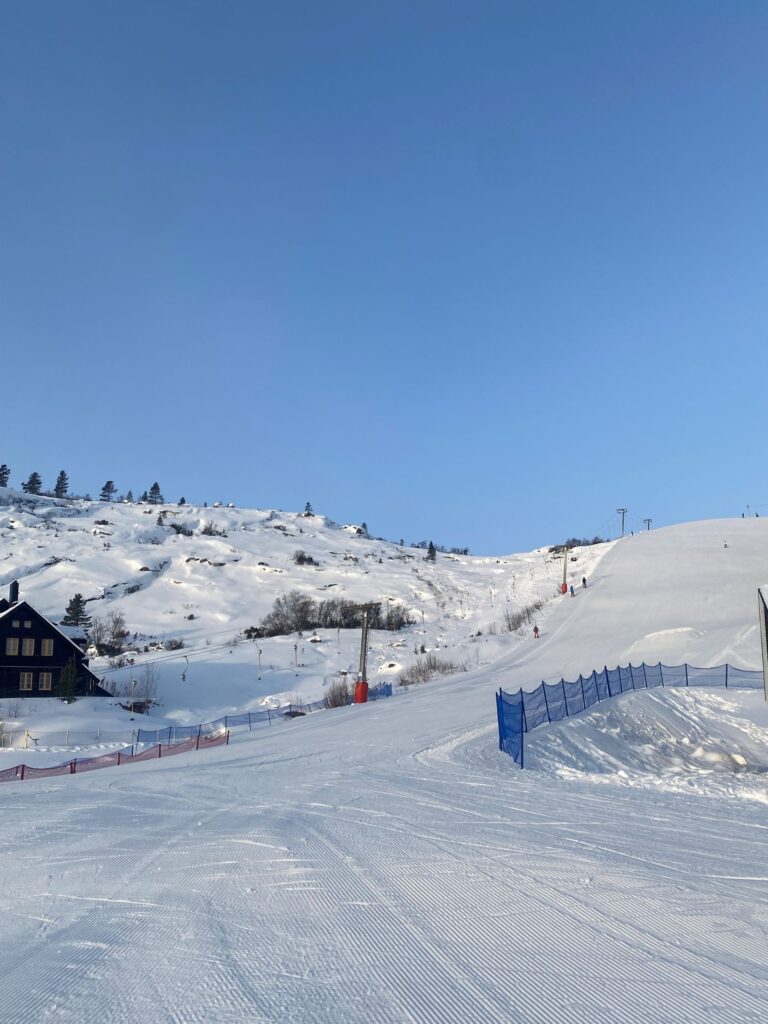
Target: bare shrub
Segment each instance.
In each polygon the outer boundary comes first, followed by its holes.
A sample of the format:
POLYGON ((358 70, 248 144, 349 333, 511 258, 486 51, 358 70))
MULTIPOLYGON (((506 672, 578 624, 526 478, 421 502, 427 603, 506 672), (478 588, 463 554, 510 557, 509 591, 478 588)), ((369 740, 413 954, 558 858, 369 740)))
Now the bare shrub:
POLYGON ((295 564, 300 565, 306 565, 315 566, 319 564, 311 555, 300 549, 299 549, 294 552, 292 558, 295 564))
POLYGON ((139 677, 137 691, 137 695, 141 701, 145 703, 148 709, 151 704, 155 703, 157 692, 157 670, 155 665, 151 663, 147 663, 142 666, 139 677))
POLYGON ((467 671, 467 666, 465 662, 454 662, 448 659, 441 658, 431 652, 423 656, 418 657, 415 663, 399 674, 398 681, 399 686, 423 683, 440 676, 444 676, 467 671))
POLYGON ((331 708, 346 706, 349 702, 351 694, 350 689, 345 679, 340 678, 333 681, 328 688, 326 695, 326 707, 331 708))
POLYGON ((539 600, 514 612, 511 608, 506 608, 504 612, 504 631, 508 633, 516 632, 526 625, 530 624, 534 620, 536 612, 540 612, 543 607, 543 601, 539 600))

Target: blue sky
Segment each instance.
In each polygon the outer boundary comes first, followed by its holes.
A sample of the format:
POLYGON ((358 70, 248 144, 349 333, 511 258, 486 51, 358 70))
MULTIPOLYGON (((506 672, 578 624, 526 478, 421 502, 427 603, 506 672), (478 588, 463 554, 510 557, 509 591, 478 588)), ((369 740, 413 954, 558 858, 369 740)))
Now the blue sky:
POLYGON ((0 323, 4 427, 0 451, 17 485, 35 468, 49 487, 64 467, 75 490, 97 492, 107 477, 138 493, 158 479, 167 498, 300 509, 306 500, 338 521, 366 521, 375 535, 466 546, 479 553, 510 551, 615 529, 617 505, 630 508, 627 529, 725 515, 768 506, 763 450, 766 398, 766 183, 768 179, 768 7, 759 3, 353 2, 3 1, 0 52, 0 323))

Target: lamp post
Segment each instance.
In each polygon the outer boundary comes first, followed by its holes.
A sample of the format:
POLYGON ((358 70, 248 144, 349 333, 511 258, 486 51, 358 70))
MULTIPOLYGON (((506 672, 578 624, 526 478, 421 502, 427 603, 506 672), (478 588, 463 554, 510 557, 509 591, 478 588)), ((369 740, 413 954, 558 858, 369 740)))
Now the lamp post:
POLYGON ((261 658, 262 652, 261 648, 257 644, 258 662, 258 678, 260 681, 262 677, 261 662, 261 658))

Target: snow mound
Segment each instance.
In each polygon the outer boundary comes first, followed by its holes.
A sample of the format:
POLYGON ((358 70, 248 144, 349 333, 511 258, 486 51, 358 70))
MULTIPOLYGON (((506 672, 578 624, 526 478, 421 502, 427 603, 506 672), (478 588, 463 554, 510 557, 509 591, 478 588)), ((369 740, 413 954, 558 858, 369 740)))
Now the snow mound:
POLYGON ((713 795, 738 789, 743 796, 768 801, 765 775, 768 771, 768 709, 762 693, 747 691, 706 691, 692 689, 647 691, 627 694, 603 703, 587 713, 556 724, 543 726, 526 737, 526 767, 563 777, 701 791, 713 795))

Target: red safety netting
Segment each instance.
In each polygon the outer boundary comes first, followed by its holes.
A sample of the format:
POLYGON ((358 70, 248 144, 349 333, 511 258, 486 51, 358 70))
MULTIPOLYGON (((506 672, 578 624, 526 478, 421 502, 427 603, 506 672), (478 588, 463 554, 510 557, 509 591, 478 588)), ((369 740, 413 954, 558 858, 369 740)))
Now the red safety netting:
POLYGON ((85 759, 75 759, 58 765, 47 767, 35 767, 24 765, 18 765, 0 771, 0 782, 49 777, 72 774, 141 761, 156 759, 172 755, 215 746, 226 745, 229 741, 229 732, 225 731, 215 736, 195 736, 173 744, 159 744, 134 754, 122 751, 85 759))

